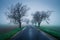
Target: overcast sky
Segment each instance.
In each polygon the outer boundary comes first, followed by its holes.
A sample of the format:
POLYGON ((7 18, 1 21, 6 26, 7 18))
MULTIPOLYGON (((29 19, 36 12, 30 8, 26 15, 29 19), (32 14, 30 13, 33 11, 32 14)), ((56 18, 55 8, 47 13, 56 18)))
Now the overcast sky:
POLYGON ((49 11, 47 10, 51 11, 55 11, 51 14, 50 18, 50 22, 49 20, 50 24, 45 23, 47 22, 42 22, 41 25, 43 24, 46 25, 60 25, 60 0, 0 0, 0 24, 8 24, 9 23, 9 19, 8 21, 7 18, 5 14, 6 10, 12 5, 17 4, 15 3, 19 2, 23 4, 28 6, 27 7, 31 8, 30 9, 28 13, 29 17, 28 16, 29 20, 31 18, 30 14, 34 13, 36 11, 49 11))

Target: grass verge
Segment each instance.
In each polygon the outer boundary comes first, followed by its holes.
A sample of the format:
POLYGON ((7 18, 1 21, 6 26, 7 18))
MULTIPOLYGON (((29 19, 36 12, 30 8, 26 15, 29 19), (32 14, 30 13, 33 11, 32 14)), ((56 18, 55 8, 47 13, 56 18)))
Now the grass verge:
POLYGON ((1 33, 0 36, 0 40, 8 40, 9 39, 15 34, 19 31, 20 31, 24 28, 19 29, 21 28, 15 28, 15 29, 7 33, 1 33))
POLYGON ((45 27, 42 26, 38 28, 45 32, 53 36, 58 39, 60 39, 60 32, 56 30, 59 30, 60 29, 55 30, 53 27, 48 28, 50 27, 45 27))

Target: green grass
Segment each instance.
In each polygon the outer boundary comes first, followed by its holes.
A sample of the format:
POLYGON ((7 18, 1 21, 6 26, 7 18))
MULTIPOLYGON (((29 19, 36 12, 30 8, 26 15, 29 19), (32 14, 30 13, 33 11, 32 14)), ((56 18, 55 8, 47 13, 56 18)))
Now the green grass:
POLYGON ((7 33, 0 33, 0 40, 8 40, 9 39, 15 34, 19 31, 23 29, 21 28, 22 29, 18 28, 16 28, 11 31, 7 33))
POLYGON ((60 39, 60 27, 58 26, 41 26, 40 29, 49 34, 57 38, 58 39, 60 39))

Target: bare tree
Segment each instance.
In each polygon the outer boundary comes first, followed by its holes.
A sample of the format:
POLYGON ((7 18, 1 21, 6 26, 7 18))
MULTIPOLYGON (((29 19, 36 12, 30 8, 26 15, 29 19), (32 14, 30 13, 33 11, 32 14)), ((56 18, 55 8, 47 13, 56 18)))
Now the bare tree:
POLYGON ((31 23, 34 25, 36 25, 37 22, 33 19, 32 18, 31 23))
POLYGON ((29 24, 29 19, 26 19, 26 23, 29 24))
POLYGON ((37 12, 35 12, 34 16, 33 14, 33 18, 38 24, 39 27, 41 23, 44 19, 49 25, 48 19, 49 21, 49 17, 52 11, 46 11, 48 12, 43 11, 39 12, 38 10, 37 12))
POLYGON ((26 24, 30 24, 29 23, 30 20, 28 18, 24 18, 23 20, 22 18, 22 22, 26 22, 26 24))
POLYGON ((27 5, 22 5, 22 3, 17 3, 17 4, 10 8, 9 12, 8 13, 8 18, 10 18, 12 22, 13 21, 15 23, 19 24, 20 29, 21 27, 21 19, 25 14, 28 10, 29 9, 25 6, 27 5))

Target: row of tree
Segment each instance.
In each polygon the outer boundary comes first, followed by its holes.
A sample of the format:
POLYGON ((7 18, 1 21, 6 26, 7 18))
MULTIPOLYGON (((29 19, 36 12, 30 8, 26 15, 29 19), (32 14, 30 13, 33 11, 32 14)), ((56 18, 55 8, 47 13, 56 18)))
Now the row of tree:
POLYGON ((33 13, 33 18, 32 22, 33 20, 36 26, 36 22, 38 24, 38 28, 43 20, 44 21, 45 21, 49 24, 48 20, 49 21, 50 20, 49 17, 51 13, 51 11, 46 11, 48 12, 43 11, 39 12, 41 11, 36 11, 34 15, 33 13))
MULTIPOLYGON (((25 17, 25 15, 29 9, 26 5, 22 5, 22 3, 17 3, 17 4, 10 8, 10 9, 7 16, 9 16, 7 17, 11 19, 10 20, 16 24, 19 24, 20 29, 21 27, 21 19, 24 15, 25 17)), ((40 26, 41 22, 44 20, 49 24, 48 22, 50 14, 51 14, 51 11, 46 11, 48 12, 43 11, 39 12, 41 11, 37 11, 33 14, 33 18, 31 22, 35 24, 38 23, 38 26, 40 26)))

